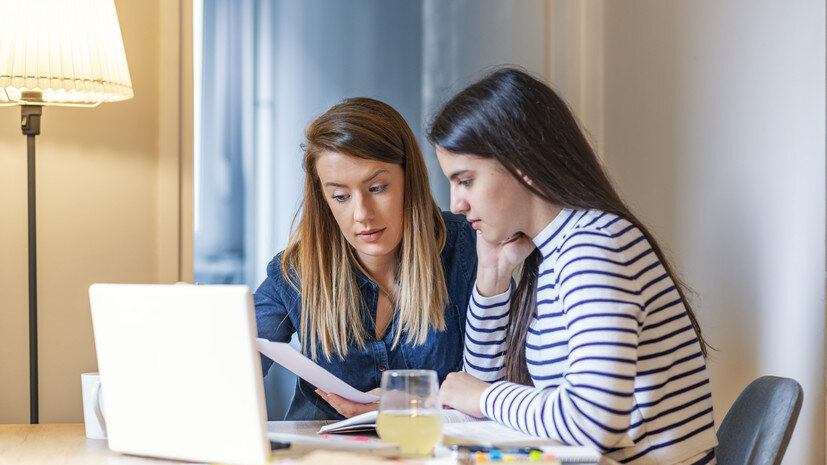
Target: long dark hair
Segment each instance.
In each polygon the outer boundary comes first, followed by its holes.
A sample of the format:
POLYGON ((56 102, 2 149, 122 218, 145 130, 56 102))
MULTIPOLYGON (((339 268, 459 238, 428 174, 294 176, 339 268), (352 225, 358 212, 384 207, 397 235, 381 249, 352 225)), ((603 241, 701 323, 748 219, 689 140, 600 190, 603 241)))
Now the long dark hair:
MULTIPOLYGON (((567 105, 550 87, 522 70, 503 67, 462 91, 444 106, 432 123, 428 132, 429 141, 450 152, 475 155, 496 160, 530 191, 546 201, 563 207, 575 209, 595 209, 616 215, 629 221, 641 231, 674 283, 698 338, 705 358, 707 354, 707 345, 701 334, 701 329, 685 296, 686 287, 674 272, 651 233, 635 216, 620 198, 567 105)), ((536 308, 537 273, 542 256, 536 248, 524 263, 520 279, 511 300, 511 323, 508 328, 507 347, 504 363, 506 380, 531 385, 525 358, 526 334, 536 308)))

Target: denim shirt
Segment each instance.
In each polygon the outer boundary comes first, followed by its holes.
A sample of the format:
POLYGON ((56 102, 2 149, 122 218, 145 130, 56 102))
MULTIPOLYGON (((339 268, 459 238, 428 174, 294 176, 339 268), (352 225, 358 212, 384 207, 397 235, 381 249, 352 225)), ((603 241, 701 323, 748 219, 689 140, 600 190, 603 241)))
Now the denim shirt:
MULTIPOLYGON (((443 212, 446 229, 446 243, 441 258, 449 299, 445 312, 445 331, 429 330, 425 344, 417 345, 405 341, 407 334, 403 333, 399 343, 394 347, 393 341, 398 321, 396 312, 383 338, 376 340, 375 319, 379 292, 376 284, 354 268, 362 297, 365 304, 361 310, 363 324, 366 330, 365 349, 350 344, 345 359, 333 354, 329 360, 321 353, 315 362, 355 388, 364 392, 379 387, 382 372, 388 369, 435 369, 441 384, 448 373, 462 370, 466 310, 475 278, 476 264, 475 233, 464 217, 443 212)), ((267 266, 267 277, 254 294, 256 318, 259 337, 278 342, 289 342, 293 333, 299 331, 301 318, 301 296, 287 281, 281 270, 281 251, 267 266)), ((299 378, 290 406, 284 420, 306 420, 343 419, 341 415, 315 393, 315 387, 299 378)), ((262 367, 265 375, 273 363, 269 358, 262 356, 262 367)))

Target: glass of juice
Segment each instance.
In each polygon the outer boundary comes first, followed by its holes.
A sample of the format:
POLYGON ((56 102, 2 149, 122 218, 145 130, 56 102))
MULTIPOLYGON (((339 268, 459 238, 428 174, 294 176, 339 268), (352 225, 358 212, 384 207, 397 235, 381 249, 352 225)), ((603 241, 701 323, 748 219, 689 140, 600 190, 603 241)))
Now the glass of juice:
POLYGON ((423 456, 430 455, 434 446, 441 437, 442 427, 441 406, 436 372, 432 370, 390 370, 383 373, 381 384, 381 393, 377 421, 377 432, 383 441, 400 445, 402 456, 423 456))

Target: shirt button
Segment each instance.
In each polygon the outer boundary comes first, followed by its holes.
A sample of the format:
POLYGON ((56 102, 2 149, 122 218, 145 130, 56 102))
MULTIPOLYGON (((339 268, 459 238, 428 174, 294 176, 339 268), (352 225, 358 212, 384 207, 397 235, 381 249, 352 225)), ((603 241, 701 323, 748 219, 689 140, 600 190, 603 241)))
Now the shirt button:
POLYGON ((378 368, 379 371, 382 372, 386 370, 386 367, 384 365, 380 365, 378 368))

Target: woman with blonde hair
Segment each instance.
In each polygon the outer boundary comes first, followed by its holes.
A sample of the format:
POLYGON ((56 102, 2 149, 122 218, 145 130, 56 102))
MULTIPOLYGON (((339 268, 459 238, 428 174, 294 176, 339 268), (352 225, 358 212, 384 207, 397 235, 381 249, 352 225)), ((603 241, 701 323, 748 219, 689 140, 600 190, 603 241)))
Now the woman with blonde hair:
MULTIPOLYGON (((303 161, 305 176, 303 211, 286 249, 269 262, 266 278, 254 294, 259 337, 286 343, 297 332, 303 352, 324 368, 362 392, 378 388, 383 370, 412 368, 436 370, 441 382, 448 373, 462 368, 465 313, 476 267, 475 234, 463 217, 440 211, 430 192, 426 167, 416 140, 402 116, 387 104, 368 98, 352 98, 335 105, 308 126, 303 161)), ((300 378, 285 420, 337 419, 377 408, 374 404, 356 404, 333 394, 319 391, 300 378)), ((273 362, 262 356, 265 374, 273 362)))

